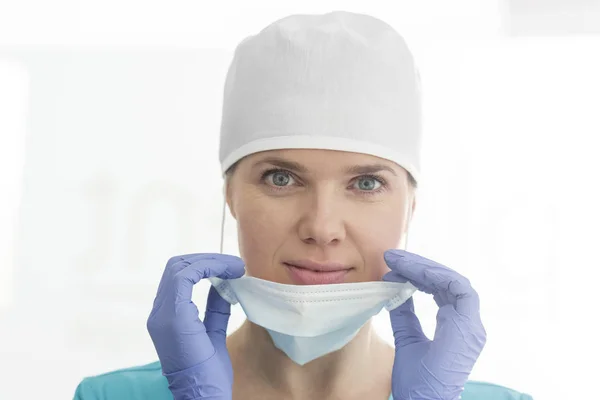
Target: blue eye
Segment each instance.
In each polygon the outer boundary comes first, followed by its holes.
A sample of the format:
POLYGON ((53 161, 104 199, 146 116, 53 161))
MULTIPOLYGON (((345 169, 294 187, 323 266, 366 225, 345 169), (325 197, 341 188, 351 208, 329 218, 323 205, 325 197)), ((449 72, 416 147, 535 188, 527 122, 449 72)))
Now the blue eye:
POLYGON ((382 184, 377 178, 373 177, 360 177, 356 182, 359 190, 364 191, 375 191, 380 188, 382 184))
POLYGON ((290 173, 280 170, 272 170, 266 171, 263 175, 263 180, 265 180, 268 184, 279 187, 283 187, 288 186, 289 182, 295 182, 290 173))

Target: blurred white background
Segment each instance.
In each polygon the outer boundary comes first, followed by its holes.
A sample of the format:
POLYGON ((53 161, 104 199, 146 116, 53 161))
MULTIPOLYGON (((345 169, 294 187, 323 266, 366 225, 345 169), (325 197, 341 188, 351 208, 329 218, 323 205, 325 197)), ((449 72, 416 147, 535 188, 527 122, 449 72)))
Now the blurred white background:
MULTIPOLYGON (((196 1, 0 1, 0 399, 70 399, 82 377, 157 360, 145 324, 164 265, 172 255, 218 251, 222 202, 217 150, 223 82, 236 44, 275 20, 292 13, 322 13, 338 9, 371 14, 392 24, 407 40, 417 59, 423 80, 425 125, 423 183, 407 249, 456 269, 468 277, 481 295, 483 319, 488 332, 488 343, 470 378, 504 385, 533 395, 535 399, 594 398, 598 356, 597 289, 600 264, 596 255, 600 214, 598 136, 600 132, 600 8, 597 1, 420 0, 397 2, 331 1, 221 1, 219 5, 196 1)), ((432 298, 416 295, 416 308, 428 335, 434 332, 436 308, 432 298)), ((237 254, 234 222, 228 218, 225 252, 237 254)), ((381 334, 392 342, 387 313, 376 317, 381 334)), ((203 311, 208 284, 200 283, 193 297, 203 311)), ((236 307, 229 329, 238 327, 244 315, 236 307)))

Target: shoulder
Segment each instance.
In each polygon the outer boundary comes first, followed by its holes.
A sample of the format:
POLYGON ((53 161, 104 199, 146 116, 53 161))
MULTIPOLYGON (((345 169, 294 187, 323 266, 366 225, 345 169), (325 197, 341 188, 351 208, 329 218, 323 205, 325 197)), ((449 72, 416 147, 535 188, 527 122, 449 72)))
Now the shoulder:
POLYGON ((154 362, 149 364, 128 368, 120 369, 95 376, 87 377, 80 382, 76 389, 74 400, 103 400, 107 399, 114 400, 136 400, 140 399, 149 400, 163 400, 172 399, 172 395, 168 388, 168 383, 166 379, 162 374, 161 366, 159 362, 154 362))
MULTIPOLYGON (((162 372, 159 361, 145 365, 121 369, 83 379, 76 389, 74 400, 142 400, 165 400, 172 399, 172 395, 168 388, 168 383, 162 372)), ((462 395, 462 400, 534 400, 531 396, 500 385, 479 381, 468 381, 462 395)))
MULTIPOLYGON (((481 399, 490 400, 534 400, 531 396, 500 385, 477 381, 468 381, 461 396, 461 400, 483 400, 481 399)), ((391 396, 389 400, 394 400, 391 396)))
POLYGON ((477 400, 481 399, 492 400, 534 400, 531 396, 503 386, 486 382, 478 381, 468 381, 464 389, 462 396, 462 400, 477 400))

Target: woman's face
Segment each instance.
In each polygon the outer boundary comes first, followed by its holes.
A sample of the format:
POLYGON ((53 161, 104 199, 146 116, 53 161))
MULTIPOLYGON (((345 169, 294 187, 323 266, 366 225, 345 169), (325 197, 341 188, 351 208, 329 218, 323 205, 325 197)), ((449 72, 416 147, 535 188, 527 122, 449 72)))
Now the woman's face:
POLYGON ((388 269, 382 256, 386 250, 398 247, 403 240, 415 203, 407 172, 395 163, 365 154, 325 150, 290 149, 267 151, 248 156, 239 163, 227 187, 227 201, 232 214, 237 221, 240 252, 249 275, 278 283, 295 284, 316 284, 378 281, 388 269))

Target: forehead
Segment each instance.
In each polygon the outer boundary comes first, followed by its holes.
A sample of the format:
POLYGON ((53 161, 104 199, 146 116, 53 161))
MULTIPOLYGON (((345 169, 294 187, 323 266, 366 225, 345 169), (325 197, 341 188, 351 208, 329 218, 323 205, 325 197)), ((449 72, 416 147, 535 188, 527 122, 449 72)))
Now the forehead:
POLYGON ((381 171, 401 177, 406 171, 394 162, 367 154, 333 150, 311 149, 283 149, 279 150, 271 150, 253 154, 243 160, 246 170, 263 169, 269 165, 291 170, 295 172, 317 175, 323 175, 339 173, 346 174, 372 173, 381 171))

